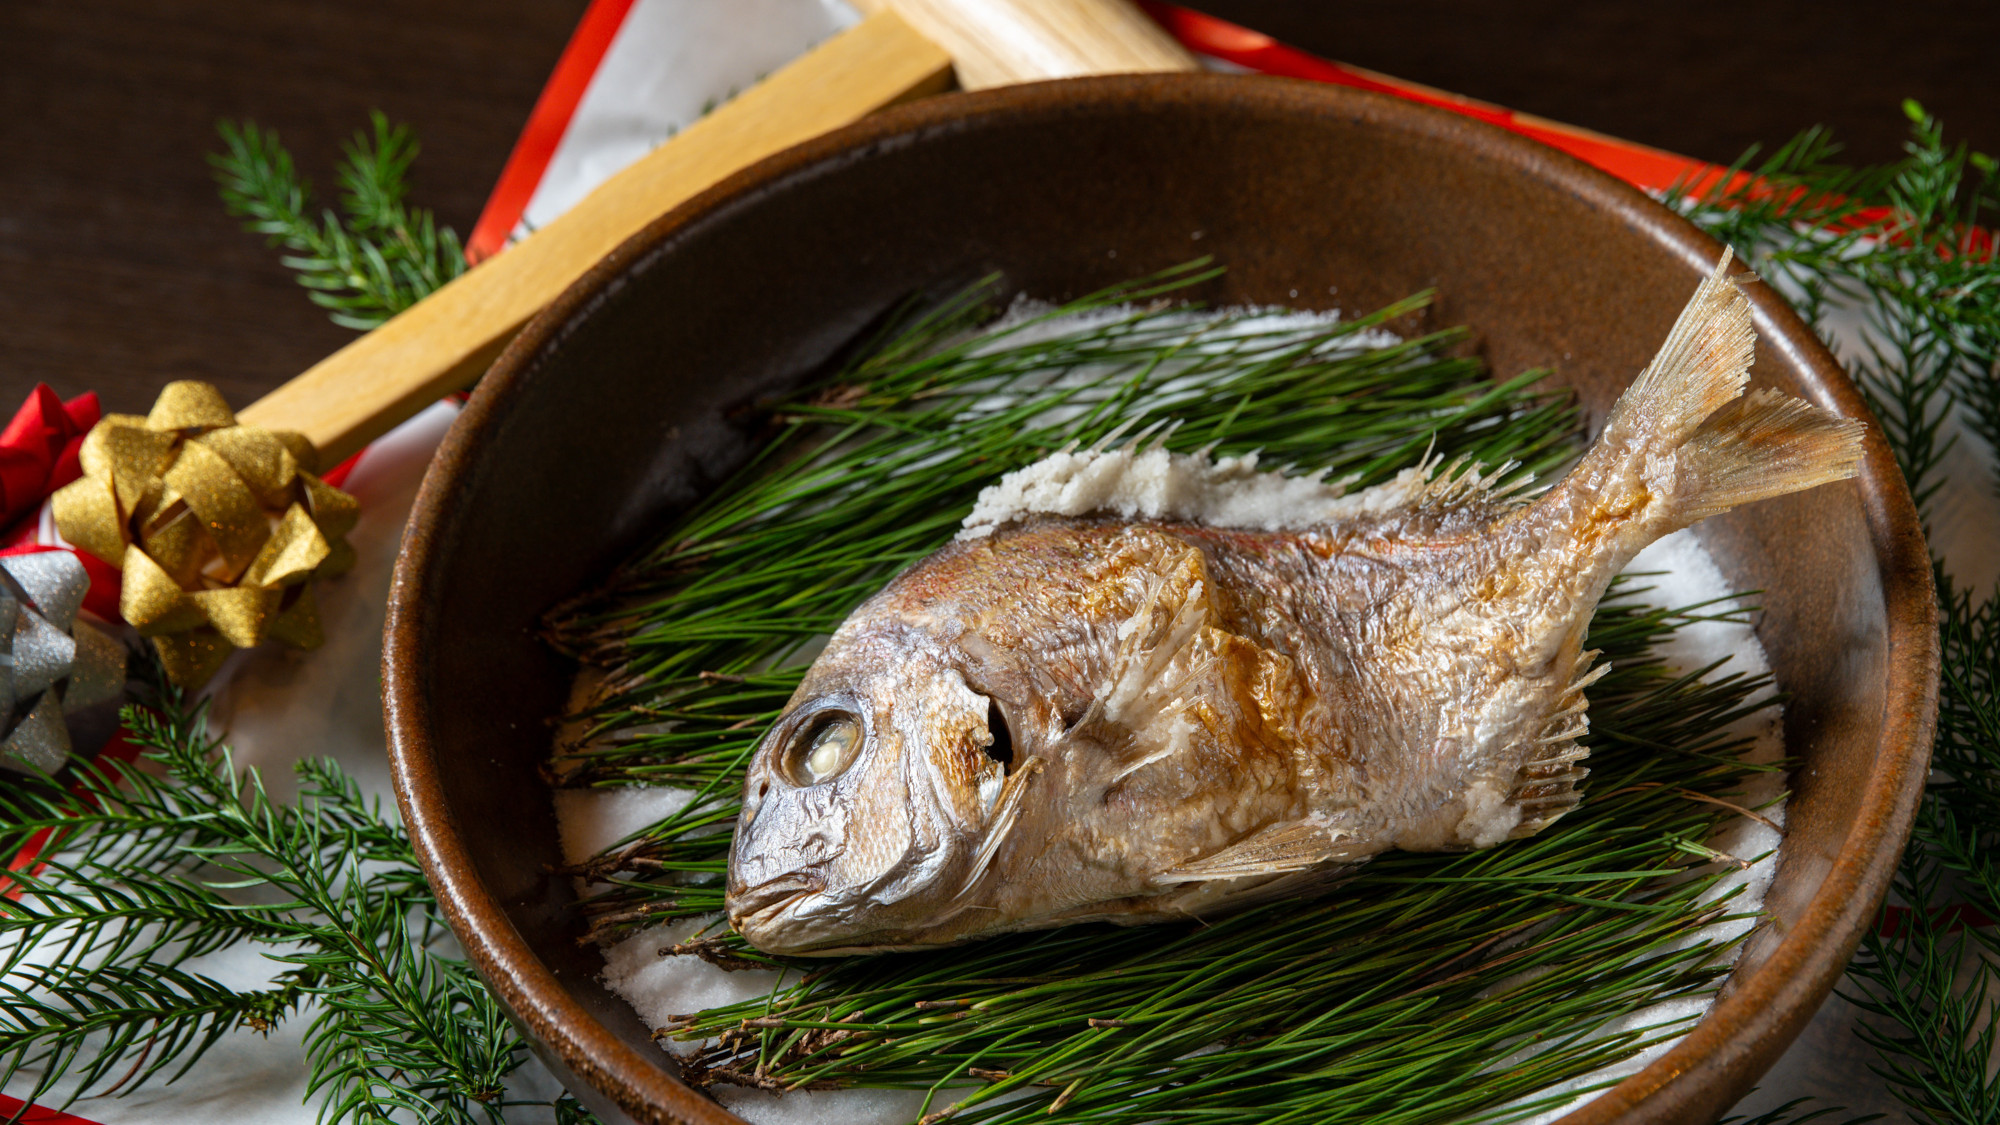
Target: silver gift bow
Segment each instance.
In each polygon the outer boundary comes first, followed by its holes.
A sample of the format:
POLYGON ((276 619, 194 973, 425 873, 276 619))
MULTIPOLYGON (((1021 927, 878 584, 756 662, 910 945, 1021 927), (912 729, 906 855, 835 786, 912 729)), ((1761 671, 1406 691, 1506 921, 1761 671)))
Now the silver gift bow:
POLYGON ((0 722, 7 733, 0 740, 0 767, 56 772, 72 751, 68 718, 85 709, 114 700, 124 692, 126 648, 104 632, 76 618, 90 580, 78 558, 64 550, 0 557, 0 722))

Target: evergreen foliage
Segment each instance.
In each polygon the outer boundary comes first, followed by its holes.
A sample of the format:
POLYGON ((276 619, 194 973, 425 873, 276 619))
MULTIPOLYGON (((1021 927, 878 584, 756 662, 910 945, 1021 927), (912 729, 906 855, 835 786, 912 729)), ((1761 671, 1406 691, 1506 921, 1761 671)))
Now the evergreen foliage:
POLYGON ((126 708, 127 733, 144 750, 138 764, 75 766, 61 784, 29 783, 0 789, 0 850, 13 856, 46 831, 58 842, 39 866, 10 873, 12 899, 0 909, 0 1086, 32 1074, 31 1101, 66 1087, 65 1100, 179 1076, 224 1035, 243 1026, 265 1032, 289 1018, 308 1018, 309 1089, 328 1122, 385 1123, 405 1112, 427 1122, 498 1122, 505 1106, 504 1081, 525 1055, 495 1000, 457 956, 401 825, 329 761, 305 759, 297 767, 300 796, 290 804, 271 798, 256 770, 238 770, 227 748, 207 733, 202 708, 162 681, 144 705, 126 708), (247 990, 228 987, 200 973, 196 958, 245 943, 262 949, 274 968, 267 986, 247 990))
POLYGON ((244 221, 245 230, 265 235, 269 244, 288 251, 280 261, 338 325, 365 330, 376 326, 465 271, 463 243, 450 227, 439 227, 430 211, 406 205, 410 167, 420 149, 407 125, 392 125, 379 110, 371 114, 371 130, 358 132, 343 148, 344 158, 336 167, 341 210, 324 209, 314 216, 311 191, 276 134, 249 122, 217 125, 226 149, 209 157, 228 212, 244 221))
MULTIPOLYGON (((1884 167, 1850 171, 1832 162, 1836 150, 1822 131, 1809 131, 1758 163, 1753 152, 1737 165, 1756 179, 1672 199, 1792 296, 1803 316, 1824 328, 1836 293, 1862 312, 1862 347, 1841 357, 1868 396, 1928 524, 1953 444, 1953 412, 1987 441, 1986 486, 2000 488, 1992 453, 2000 438, 2000 269, 1992 233, 2000 212, 2000 178, 1993 158, 1944 141, 1942 125, 1913 102, 1904 103, 1913 130, 1904 161, 1884 167)), ((1861 1033, 1879 1055, 1878 1070, 1915 1120, 1926 1125, 1992 1125, 2000 1120, 2000 1078, 1992 1070, 2000 959, 2000 774, 2000 607, 1991 591, 1967 589, 1936 559, 1941 618, 1942 684, 1932 778, 1884 918, 1867 937, 1840 990, 1875 1018, 1861 1033)))

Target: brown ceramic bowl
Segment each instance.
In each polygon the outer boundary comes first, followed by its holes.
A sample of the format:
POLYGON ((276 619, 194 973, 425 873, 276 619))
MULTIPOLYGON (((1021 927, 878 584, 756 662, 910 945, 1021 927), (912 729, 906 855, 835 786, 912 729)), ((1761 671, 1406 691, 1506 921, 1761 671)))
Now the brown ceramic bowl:
MULTIPOLYGON (((409 527, 389 609, 386 702, 402 808, 423 862, 470 957, 556 1072, 607 1120, 724 1122, 735 1118, 683 1086, 635 1013, 598 983, 599 952, 581 947, 569 880, 547 873, 560 854, 549 793, 537 776, 572 672, 534 636, 539 614, 604 574, 750 453, 729 408, 813 371, 887 308, 914 292, 943 293, 994 269, 1016 290, 1058 300, 1211 252, 1229 271, 1198 294, 1204 300, 1365 309, 1434 285, 1439 323, 1468 323, 1496 373, 1550 364, 1596 420, 1645 363, 1721 246, 1637 191, 1552 150, 1462 117, 1354 90, 1260 78, 1157 76, 1068 81, 941 97, 892 110, 764 161, 662 217, 594 268, 527 327, 492 368, 430 469, 409 527)), ((1881 437, 1871 434, 1861 478, 1706 522, 1700 534, 1735 588, 1764 590, 1759 632, 1785 693, 1787 744, 1802 760, 1769 913, 1713 1012, 1669 1054, 1565 1119, 1574 1122, 1706 1121, 1736 1100, 1787 1045, 1836 980, 1886 889, 1925 776, 1937 683, 1931 575, 1910 499, 1881 437)), ((1867 414, 1834 360, 1776 295, 1752 285, 1759 342, 1754 378, 1850 416, 1867 414)))

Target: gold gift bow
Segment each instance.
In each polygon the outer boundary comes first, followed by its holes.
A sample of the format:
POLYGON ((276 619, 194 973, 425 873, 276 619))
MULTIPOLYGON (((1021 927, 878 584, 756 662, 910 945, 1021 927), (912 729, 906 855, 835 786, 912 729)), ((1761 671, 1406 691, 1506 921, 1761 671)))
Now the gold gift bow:
POLYGON ((165 387, 148 416, 106 415, 86 437, 78 453, 84 476, 54 493, 52 507, 57 529, 67 542, 122 570, 120 614, 155 644, 170 680, 186 688, 200 687, 236 647, 252 647, 268 637, 301 648, 317 647, 323 640, 310 580, 344 573, 356 558, 344 537, 359 517, 357 501, 316 477, 317 453, 304 435, 240 425, 220 393, 207 383, 180 380, 165 387))

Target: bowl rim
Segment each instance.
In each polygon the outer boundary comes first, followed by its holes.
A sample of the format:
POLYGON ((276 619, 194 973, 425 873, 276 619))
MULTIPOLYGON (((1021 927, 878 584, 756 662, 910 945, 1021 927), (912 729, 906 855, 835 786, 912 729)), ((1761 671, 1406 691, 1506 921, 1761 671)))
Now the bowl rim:
MULTIPOLYGON (((537 955, 478 876, 443 795, 425 691, 433 646, 426 596, 460 510, 452 501, 540 354, 657 247, 732 203, 813 168, 861 155, 881 143, 997 115, 1193 96, 1335 113, 1395 132, 1440 135, 1620 220, 1705 274, 1723 245, 1645 193, 1562 152, 1484 122, 1373 92, 1264 76, 1170 74, 1067 79, 937 96, 897 106, 754 163, 657 218, 589 269, 525 326, 495 361, 425 472, 393 575, 383 653, 384 704, 396 797, 417 856, 469 959, 567 1084, 582 1083, 635 1120, 721 1123, 741 1120, 684 1085, 588 1014, 537 955)), ((1764 284, 1747 286, 1761 343, 1790 360, 1818 404, 1870 422, 1857 485, 1882 584, 1887 640, 1883 732, 1854 826, 1795 927, 1668 1052, 1562 1118, 1560 1125, 1678 1121, 1713 1114, 1740 1097, 1799 1031, 1840 976, 1889 887, 1927 776, 1938 691, 1938 640, 1931 563, 1914 505, 1881 429, 1835 359, 1792 309, 1764 284)))

